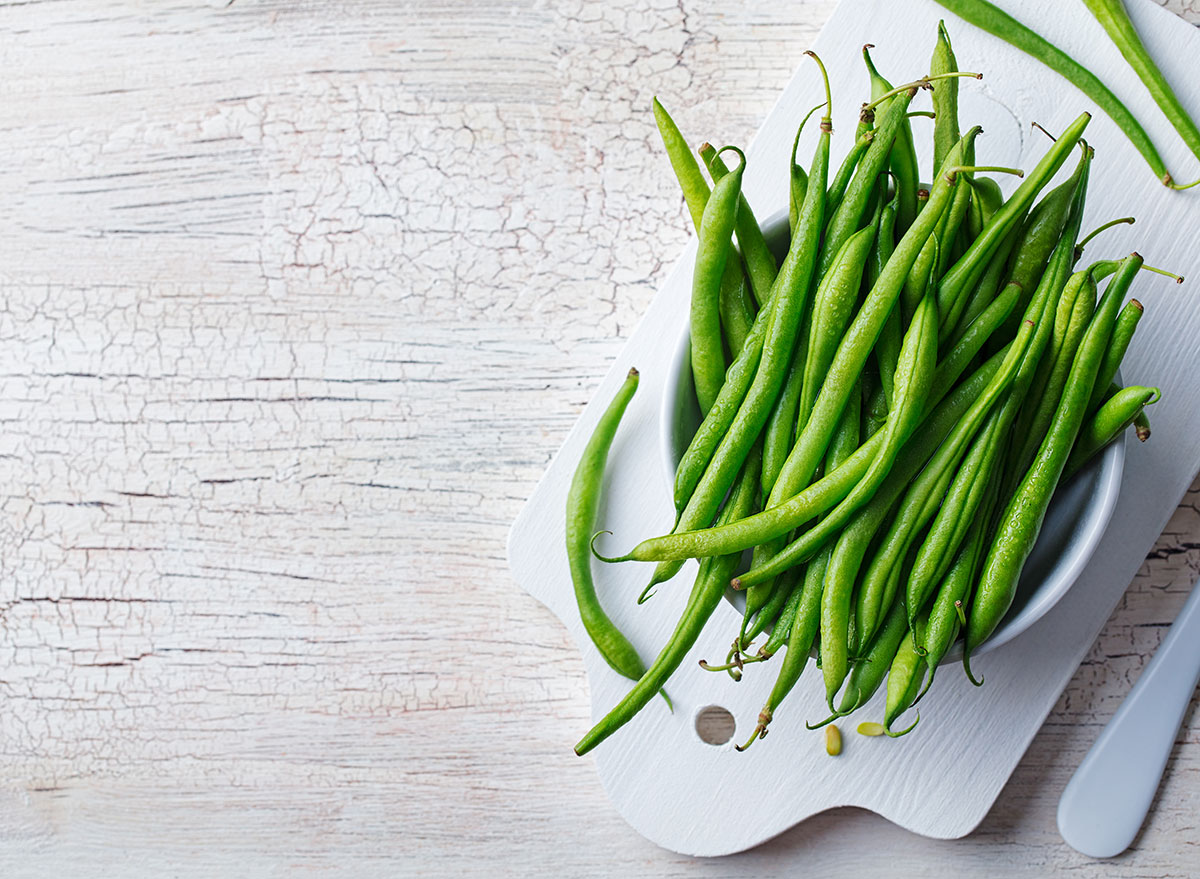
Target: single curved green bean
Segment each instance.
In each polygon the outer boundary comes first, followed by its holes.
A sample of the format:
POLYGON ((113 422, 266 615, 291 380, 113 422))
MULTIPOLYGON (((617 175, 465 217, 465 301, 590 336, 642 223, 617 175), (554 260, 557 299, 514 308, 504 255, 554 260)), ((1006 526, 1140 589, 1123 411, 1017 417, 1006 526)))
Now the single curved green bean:
POLYGON ((968 22, 1007 42, 1041 62, 1062 76, 1078 88, 1108 115, 1141 154, 1157 178, 1166 186, 1179 189, 1184 187, 1174 183, 1160 155, 1142 126, 1124 104, 1092 73, 1056 46, 986 0, 936 0, 943 6, 968 22))
POLYGON ((725 147, 737 152, 740 160, 737 167, 717 183, 705 206, 699 232, 699 240, 693 274, 690 320, 691 364, 697 397, 702 414, 708 414, 724 382, 726 367, 723 351, 719 315, 721 281, 732 247, 731 239, 738 210, 738 200, 745 163, 744 156, 736 147, 725 147))
POLYGON ((1109 345, 1104 354, 1096 381, 1096 385, 1087 407, 1088 414, 1096 412, 1104 398, 1106 389, 1113 380, 1132 339, 1137 326, 1144 312, 1143 304, 1138 299, 1131 299, 1122 309, 1117 317, 1109 345))
POLYGON ((698 163, 686 141, 676 124, 656 96, 652 101, 653 114, 669 159, 683 193, 694 227, 700 229, 704 208, 710 195, 710 190, 698 163))
POLYGON ((903 637, 892 660, 887 674, 885 715, 883 723, 885 734, 892 737, 899 737, 911 731, 916 726, 916 722, 900 732, 891 730, 896 719, 913 704, 924 680, 927 668, 924 656, 917 648, 911 629, 903 637))
MULTIPOLYGON (((767 244, 760 226, 744 194, 740 192, 735 223, 735 229, 751 291, 760 307, 767 302, 778 270, 775 258, 767 244)), ((701 146, 699 152, 709 171, 715 185, 730 172, 715 148, 706 143, 701 146)))
POLYGON ((606 459, 623 415, 638 386, 639 375, 637 370, 631 368, 625 380, 599 420, 583 452, 567 494, 565 535, 567 554, 577 604, 585 630, 609 666, 618 673, 633 680, 639 679, 645 671, 645 667, 634 646, 618 629, 603 609, 596 592, 591 567, 590 541, 594 532, 606 459))
MULTIPOLYGON (((958 79, 952 78, 940 82, 933 90, 932 101, 934 113, 933 164, 931 174, 937 174, 950 150, 959 139, 958 116, 958 79)), ((938 22, 938 34, 930 66, 931 75, 953 72, 959 70, 944 21, 938 22)))
POLYGON ((1002 514, 984 564, 976 594, 969 611, 964 650, 964 667, 970 677, 970 655, 996 628, 1010 607, 1023 566, 1040 530, 1049 502, 1086 415, 1086 408, 1115 319, 1121 298, 1142 264, 1141 256, 1133 254, 1126 258, 1106 289, 1077 353, 1050 429, 1033 462, 1002 514))
MULTIPOLYGON (((705 624, 723 598, 727 584, 742 559, 739 553, 705 559, 702 563, 687 604, 671 636, 654 661, 625 697, 581 739, 574 749, 577 755, 583 755, 610 736, 631 719, 660 691, 694 645, 705 624)), ((751 452, 729 499, 721 513, 720 521, 732 522, 749 514, 754 508, 758 496, 759 451, 756 446, 751 452)))
POLYGON ((1145 407, 1158 401, 1162 395, 1159 389, 1154 387, 1130 386, 1123 389, 1101 405, 1084 423, 1064 468, 1063 480, 1069 479, 1098 452, 1122 434, 1143 411, 1145 407))

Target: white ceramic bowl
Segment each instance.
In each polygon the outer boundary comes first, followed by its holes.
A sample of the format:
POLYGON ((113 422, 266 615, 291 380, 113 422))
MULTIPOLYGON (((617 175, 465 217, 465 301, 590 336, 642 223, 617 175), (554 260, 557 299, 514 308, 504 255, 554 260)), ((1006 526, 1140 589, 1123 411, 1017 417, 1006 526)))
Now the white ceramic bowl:
MULTIPOLYGON (((1025 565, 1012 607, 991 637, 976 652, 977 656, 1008 642, 1029 628, 1058 602, 1076 580, 1097 547, 1113 512, 1118 498, 1125 455, 1124 438, 1113 443, 1068 482, 1060 485, 1050 504, 1038 540, 1025 565)), ((686 324, 677 345, 664 397, 661 418, 664 463, 671 486, 677 465, 701 420, 690 367, 690 341, 686 324)), ((786 214, 773 216, 764 226, 773 247, 786 246, 786 214)), ((741 612, 744 608, 744 594, 729 590, 726 597, 741 612)), ((946 655, 943 664, 961 660, 961 644, 956 644, 946 655)))

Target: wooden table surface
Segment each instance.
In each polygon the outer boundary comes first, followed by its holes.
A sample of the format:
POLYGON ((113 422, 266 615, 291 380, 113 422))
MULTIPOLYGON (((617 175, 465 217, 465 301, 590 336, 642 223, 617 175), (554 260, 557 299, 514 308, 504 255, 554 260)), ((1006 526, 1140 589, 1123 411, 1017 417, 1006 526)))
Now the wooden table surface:
POLYGON ((1058 837, 1053 816, 1064 782, 1162 639, 1200 569, 1200 480, 1195 484, 986 821, 966 840, 930 842, 859 810, 828 812, 745 854, 707 862, 674 855, 637 837, 608 804, 591 764, 569 748, 589 722, 582 662, 557 621, 511 581, 503 548, 509 525, 690 234, 647 107, 658 93, 686 128, 738 143, 751 137, 834 3, 386 1, 30 2, 0 3, 2 252, 0 500, 0 876, 542 875, 705 876, 986 875, 1187 876, 1199 868, 1200 720, 1193 704, 1148 825, 1131 851, 1107 865, 1074 854, 1058 837))

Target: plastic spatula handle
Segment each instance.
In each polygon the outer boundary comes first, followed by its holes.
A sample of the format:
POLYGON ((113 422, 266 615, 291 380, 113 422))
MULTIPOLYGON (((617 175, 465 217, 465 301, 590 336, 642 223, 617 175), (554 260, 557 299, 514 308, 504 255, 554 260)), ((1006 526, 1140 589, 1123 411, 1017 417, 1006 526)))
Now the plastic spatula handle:
POLYGON ((1136 837, 1155 795, 1182 720, 1200 677, 1200 587, 1198 583, 1156 654, 1070 780, 1060 800, 1057 819, 1060 832, 1067 843, 1084 854, 1098 858, 1112 857, 1124 851, 1136 837))

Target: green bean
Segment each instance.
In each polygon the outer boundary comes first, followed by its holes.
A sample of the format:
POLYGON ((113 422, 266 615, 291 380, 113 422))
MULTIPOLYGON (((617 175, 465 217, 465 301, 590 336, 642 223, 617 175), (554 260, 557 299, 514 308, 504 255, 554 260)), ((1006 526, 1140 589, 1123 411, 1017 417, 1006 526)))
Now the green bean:
POLYGON ((796 158, 801 135, 805 125, 812 113, 825 105, 821 104, 813 108, 802 120, 797 130, 794 140, 789 162, 789 234, 795 234, 800 209, 804 201, 807 188, 808 178, 806 171, 796 162, 796 158))
MULTIPOLYGON (((831 122, 827 114, 821 120, 821 134, 811 168, 802 218, 771 293, 770 312, 758 367, 743 400, 679 517, 675 531, 680 532, 710 525, 719 505, 768 418, 785 379, 787 367, 793 356, 797 329, 807 301, 822 229, 831 122)), ((658 564, 643 596, 655 585, 671 578, 681 568, 681 561, 671 561, 658 564)), ((820 67, 825 77, 823 64, 810 52, 820 67)), ((827 106, 832 104, 827 90, 827 106)))
POLYGON ((1084 113, 1068 127, 1018 187, 1011 197, 992 217, 980 235, 957 262, 943 276, 938 287, 939 312, 944 330, 938 341, 948 336, 957 322, 967 293, 1011 228, 1024 214, 1038 193, 1048 182, 1064 161, 1090 120, 1090 114, 1084 113))
POLYGON ((719 315, 719 304, 721 281, 732 247, 731 242, 745 162, 744 155, 735 147, 725 147, 739 153, 739 165, 717 183, 704 208, 693 275, 690 322, 691 364, 697 397, 702 414, 708 414, 724 382, 726 365, 723 354, 719 315))
MULTIPOLYGON (((740 193, 735 225, 735 229, 751 290, 760 307, 767 302, 778 269, 777 264, 745 195, 740 193)), ((717 151, 710 144, 703 144, 698 151, 716 185, 729 171, 717 151)))
POLYGON ((1174 182, 1163 161, 1148 135, 1130 111, 1096 76, 1064 52, 986 0, 937 0, 940 4, 968 22, 1007 42, 1040 61, 1072 83, 1107 114, 1141 154, 1155 175, 1164 185, 1176 189, 1187 188, 1174 182))
POLYGON ((1084 423, 1077 438, 1065 465, 1063 479, 1069 479, 1098 452, 1123 433, 1143 411, 1145 407, 1158 401, 1162 395, 1159 389, 1152 387, 1131 386, 1123 389, 1104 403, 1084 423))
POLYGON ((881 383, 877 381, 869 381, 871 377, 864 370, 863 379, 863 403, 861 435, 869 439, 875 437, 886 423, 889 407, 885 391, 881 383))
POLYGON ((781 392, 764 429, 764 446, 762 485, 764 492, 769 492, 792 446, 804 376, 804 368, 808 342, 803 331, 797 340, 795 353, 781 392))
POLYGON ((697 162, 678 127, 662 105, 655 96, 652 101, 653 113, 670 162, 682 189, 685 200, 695 228, 700 230, 704 208, 710 195, 709 187, 697 162))
MULTIPOLYGON (((952 78, 944 81, 934 88, 932 99, 934 115, 933 162, 932 173, 936 174, 941 167, 946 156, 960 137, 958 125, 958 80, 952 78)), ((957 63, 944 21, 938 21, 938 35, 931 61, 930 72, 936 74, 958 71, 957 63)))
POLYGON ((1120 300, 1143 262, 1139 255, 1133 254, 1122 261, 1120 269, 1110 282, 1080 345, 1050 429, 1033 462, 1002 514, 984 565, 976 595, 969 612, 964 651, 964 668, 970 677, 970 655, 996 628, 1012 603, 1020 573, 1041 527, 1047 507, 1083 421, 1106 344, 1111 334, 1120 300))
POLYGON ((1109 345, 1105 351, 1097 376, 1095 388, 1087 406, 1088 414, 1094 413, 1099 407, 1104 397, 1105 391, 1114 378, 1120 363, 1125 355, 1144 310, 1142 303, 1136 299, 1131 299, 1122 309, 1117 317, 1109 345))
POLYGON ((924 657, 915 644, 913 632, 909 630, 904 635, 890 664, 887 676, 885 716, 883 723, 885 734, 892 737, 898 737, 906 734, 916 727, 916 720, 910 727, 898 732, 892 730, 892 723, 914 702, 923 682, 927 668, 924 657))
MULTIPOLYGON (((884 435, 880 432, 868 439, 842 466, 781 504, 731 525, 677 533, 643 540, 627 554, 616 558, 600 558, 609 562, 681 560, 745 550, 782 535, 830 509, 843 499, 861 479, 883 445, 884 435)), ((1015 300, 1015 286, 1008 290, 975 321, 952 351, 938 364, 925 408, 931 413, 923 422, 922 440, 937 433, 931 426, 953 412, 953 420, 944 426, 943 437, 981 391, 1002 360, 997 356, 990 360, 986 377, 982 366, 972 377, 946 396, 994 330, 1004 319, 1015 300), (965 400, 961 394, 964 388, 974 394, 965 400)))
POLYGON ((1192 152, 1200 158, 1200 130, 1180 102, 1146 48, 1133 25, 1121 0, 1082 0, 1103 27, 1126 60, 1138 75, 1160 108, 1192 152))
POLYGON ((972 189, 971 207, 966 220, 967 237, 971 242, 980 235, 987 222, 1004 203, 1003 195, 998 183, 993 178, 973 176, 967 179, 972 189))
MULTIPOLYGON (((910 226, 917 216, 916 193, 919 187, 917 161, 913 144, 911 126, 906 114, 900 123, 893 141, 889 155, 889 166, 895 178, 898 198, 897 227, 902 233, 910 226)), ((871 96, 874 101, 892 90, 892 85, 878 73, 870 56, 869 44, 861 50, 871 81, 871 96)), ((957 78, 940 80, 935 90, 948 82, 953 82, 957 88, 957 78)), ((957 135, 949 145, 952 149, 958 139, 957 135)), ((945 73, 958 71, 933 71, 933 73, 945 73)))
POLYGON ((868 128, 858 136, 837 171, 829 187, 827 195, 827 216, 831 218, 844 197, 848 186, 860 161, 876 136, 874 129, 868 128))
MULTIPOLYGON (((671 636, 654 661, 625 697, 581 739, 574 749, 577 755, 583 755, 609 737, 631 719, 660 691, 694 645, 705 624, 723 598, 728 583, 741 559, 740 552, 706 559, 702 563, 686 607, 671 636)), ((730 498, 721 513, 720 521, 732 522, 744 517, 753 509, 758 492, 759 450, 756 446, 751 451, 730 498)))
POLYGON ((936 272, 939 261, 939 243, 936 230, 929 237, 922 248, 906 279, 900 302, 900 312, 902 323, 907 323, 929 287, 936 282, 936 272))
POLYGON ((723 274, 719 291, 719 314, 722 332, 731 356, 735 361, 744 346, 753 326, 754 314, 742 271, 729 271, 728 264, 723 274))
POLYGON ((585 630, 609 666, 618 673, 633 680, 639 679, 646 669, 635 648, 619 630, 605 612, 597 596, 591 569, 590 541, 594 531, 606 459, 623 415, 638 386, 639 372, 631 368, 624 382, 600 419, 586 446, 576 470, 567 496, 565 536, 568 560, 577 603, 585 630))

